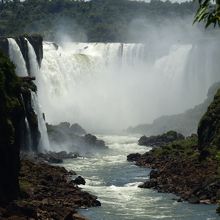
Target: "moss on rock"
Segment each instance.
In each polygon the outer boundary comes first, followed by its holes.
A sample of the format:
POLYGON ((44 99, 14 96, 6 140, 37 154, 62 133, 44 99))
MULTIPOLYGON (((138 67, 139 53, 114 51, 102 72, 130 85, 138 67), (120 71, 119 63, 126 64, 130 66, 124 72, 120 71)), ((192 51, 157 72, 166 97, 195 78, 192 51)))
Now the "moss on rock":
POLYGON ((19 142, 19 126, 21 121, 22 115, 22 106, 19 100, 20 81, 15 73, 15 68, 13 64, 0 52, 0 107, 1 105, 0 112, 0 174, 1 178, 0 185, 0 202, 6 202, 11 200, 17 197, 19 192, 18 176, 19 168, 19 153, 20 147, 19 142))
POLYGON ((210 106, 209 106, 207 111, 202 118, 199 124, 198 129, 198 134, 199 148, 201 151, 205 149, 205 148, 209 148, 209 146, 218 146, 216 147, 220 148, 220 89, 219 89, 216 94, 213 101, 210 106))

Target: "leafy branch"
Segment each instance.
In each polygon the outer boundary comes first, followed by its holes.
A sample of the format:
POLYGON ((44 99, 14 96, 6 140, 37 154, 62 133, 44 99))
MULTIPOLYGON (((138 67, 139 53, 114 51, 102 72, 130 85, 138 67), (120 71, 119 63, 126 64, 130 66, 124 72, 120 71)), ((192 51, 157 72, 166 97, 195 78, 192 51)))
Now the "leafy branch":
POLYGON ((206 28, 212 24, 213 24, 215 28, 216 25, 220 26, 220 0, 198 0, 199 6, 199 7, 197 11, 195 16, 194 23, 196 22, 200 22, 202 21, 206 23, 205 26, 206 28))

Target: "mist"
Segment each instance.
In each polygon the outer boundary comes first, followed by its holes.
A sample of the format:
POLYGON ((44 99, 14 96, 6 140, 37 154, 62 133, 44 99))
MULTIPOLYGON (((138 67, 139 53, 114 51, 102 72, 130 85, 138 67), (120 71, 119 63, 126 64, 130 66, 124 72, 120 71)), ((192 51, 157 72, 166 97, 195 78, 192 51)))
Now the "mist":
MULTIPOLYGON (((140 43, 76 43, 75 37, 66 35, 63 29, 57 29, 58 48, 49 42, 44 42, 44 54, 38 88, 40 101, 48 123, 55 124, 65 121, 72 123, 78 123, 89 131, 96 132, 118 132, 132 125, 149 123, 159 116, 180 113, 196 105, 204 100, 209 87, 220 78, 218 72, 218 62, 214 61, 220 57, 218 40, 210 37, 215 35, 212 31, 206 32, 198 26, 192 26, 192 16, 183 19, 167 20, 160 24, 137 17, 130 24, 127 35, 132 41, 140 43), (214 50, 216 54, 214 60, 210 55, 214 50)), ((83 41, 87 38, 83 32, 83 41)))

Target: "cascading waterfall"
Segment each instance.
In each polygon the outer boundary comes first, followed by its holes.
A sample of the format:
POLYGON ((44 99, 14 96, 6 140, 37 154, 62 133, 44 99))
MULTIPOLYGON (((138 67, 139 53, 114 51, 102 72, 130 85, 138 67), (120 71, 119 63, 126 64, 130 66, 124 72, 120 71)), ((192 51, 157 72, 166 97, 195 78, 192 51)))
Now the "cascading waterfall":
POLYGON ((16 68, 16 72, 18 76, 23 77, 29 76, 28 75, 28 74, 26 66, 25 61, 18 45, 14 39, 12 38, 8 38, 9 48, 9 54, 11 61, 15 64, 16 68))
MULTIPOLYGON (((24 142, 29 152, 31 152, 33 147, 33 143, 31 134, 31 130, 30 127, 29 122, 26 116, 25 117, 25 135, 24 140, 25 138, 24 142)), ((25 106, 23 95, 21 93, 21 100, 25 113, 26 115, 27 113, 25 106)))
POLYGON ((33 148, 33 144, 32 140, 31 131, 29 123, 27 119, 27 117, 25 117, 25 126, 27 134, 26 135, 26 143, 28 147, 28 151, 31 152, 32 152, 33 148))
MULTIPOLYGON (((41 137, 39 145, 39 149, 43 151, 46 150, 50 150, 50 146, 49 142, 48 137, 45 121, 39 104, 37 95, 33 92, 31 92, 32 104, 32 106, 37 116, 38 120, 39 132, 40 130, 41 137)), ((28 76, 28 72, 26 66, 25 61, 18 45, 14 39, 12 38, 8 38, 9 46, 9 53, 11 61, 15 64, 16 68, 16 74, 20 77, 24 77, 28 76)), ((36 84, 38 82, 37 80, 40 74, 40 71, 35 52, 32 46, 29 41, 25 38, 28 48, 28 56, 30 64, 30 70, 31 76, 35 76, 36 78, 36 84)), ((26 140, 28 147, 28 148, 31 152, 33 147, 33 142, 32 140, 30 127, 29 123, 26 117, 25 118, 26 136, 26 140)), ((23 101, 23 96, 22 99, 23 101)))
POLYGON ((28 39, 25 38, 26 42, 27 42, 28 50, 28 56, 30 64, 30 72, 31 76, 37 77, 36 78, 36 79, 38 78, 39 70, 39 65, 37 61, 37 57, 33 47, 28 40, 28 39))
MULTIPOLYGON (((62 121, 77 122, 89 129, 99 131, 116 129, 123 129, 129 126, 151 121, 157 117, 166 114, 174 114, 182 112, 203 101, 206 95, 208 89, 212 84, 220 79, 216 66, 218 62, 214 63, 211 56, 207 56, 213 49, 208 40, 204 40, 202 44, 198 42, 190 43, 179 43, 171 44, 166 51, 159 53, 152 45, 146 44, 101 43, 66 43, 62 47, 49 42, 44 42, 44 60, 43 58, 40 78, 39 97, 43 110, 46 114, 47 118, 50 123, 58 123, 62 121), (207 55, 202 68, 198 69, 201 64, 200 54, 205 51, 207 55), (198 80, 201 75, 207 77, 202 77, 198 80)), ((216 57, 220 57, 219 53, 216 57)))
MULTIPOLYGON (((50 150, 50 146, 48 137, 47 130, 44 118, 38 100, 37 94, 36 94, 33 92, 31 92, 32 101, 32 105, 36 114, 37 114, 38 120, 38 124, 41 135, 40 143, 38 144, 41 146, 39 146, 41 150, 50 150)), ((37 57, 36 55, 33 47, 27 39, 26 39, 28 47, 28 54, 30 65, 30 72, 32 76, 36 77, 36 83, 38 86, 38 79, 40 74, 40 70, 39 65, 37 61, 37 57)))
POLYGON ((41 151, 47 151, 51 150, 50 147, 47 131, 47 130, 44 118, 41 110, 40 107, 38 100, 37 94, 36 93, 31 91, 31 95, 32 105, 37 116, 38 120, 38 127, 41 135, 39 144, 38 149, 41 151))

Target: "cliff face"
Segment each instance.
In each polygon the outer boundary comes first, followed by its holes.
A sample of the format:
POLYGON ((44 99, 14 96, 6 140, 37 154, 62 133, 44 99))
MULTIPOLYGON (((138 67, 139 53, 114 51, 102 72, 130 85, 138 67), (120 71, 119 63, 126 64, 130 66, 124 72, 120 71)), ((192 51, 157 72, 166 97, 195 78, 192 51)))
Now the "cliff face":
POLYGON ((208 92, 207 97, 204 102, 198 105, 193 108, 188 110, 183 113, 179 114, 166 116, 162 116, 158 118, 151 124, 145 124, 139 125, 135 127, 131 127, 126 130, 130 133, 136 133, 149 135, 156 135, 167 132, 167 131, 172 130, 179 132, 186 136, 193 134, 191 133, 196 133, 200 119, 205 113, 208 107, 211 103, 213 99, 216 92, 220 86, 220 83, 216 83, 212 86, 211 86, 208 92))
POLYGON ((216 146, 219 150, 220 148, 220 89, 219 89, 216 94, 213 101, 208 108, 207 112, 205 113, 200 122, 198 128, 198 132, 199 146, 201 150, 211 145, 216 146))
MULTIPOLYGON (((43 43, 42 45, 43 40, 42 36, 38 35, 30 35, 25 36, 21 36, 15 37, 14 38, 19 46, 26 63, 26 66, 29 74, 30 76, 30 65, 28 55, 28 47, 27 42, 24 38, 28 39, 28 40, 33 47, 35 51, 39 65, 41 65, 41 62, 43 58, 43 43)), ((8 43, 7 38, 3 37, 1 38, 0 39, 0 47, 2 51, 5 55, 9 56, 9 47, 8 43)))
POLYGON ((0 40, 0 47, 2 51, 5 55, 9 55, 9 48, 8 50, 9 46, 8 43, 7 38, 1 37, 0 40))
POLYGON ((1 105, 0 112, 0 174, 1 178, 0 185, 0 202, 6 202, 12 200, 18 196, 19 188, 18 180, 19 162, 20 138, 20 126, 22 123, 24 112, 19 95, 20 85, 19 79, 16 76, 14 70, 14 65, 4 56, 0 52, 0 107, 1 105))
MULTIPOLYGON (((38 146, 40 138, 40 133, 38 127, 38 123, 37 116, 33 108, 31 101, 31 90, 36 92, 37 88, 33 82, 27 78, 28 79, 23 79, 22 88, 20 94, 21 103, 24 110, 23 123, 20 124, 21 129, 20 130, 20 134, 21 150, 27 150, 38 151, 38 146), (26 130, 28 126, 29 131, 26 130)), ((39 35, 29 35, 25 36, 19 36, 14 38, 16 41, 20 49, 26 64, 27 69, 30 76, 30 65, 28 51, 28 45, 26 39, 28 39, 29 43, 33 46, 39 65, 40 65, 43 58, 43 38, 39 35)), ((9 57, 9 46, 7 38, 0 38, 0 48, 5 55, 9 57)))
MULTIPOLYGON (((32 106, 31 91, 36 92, 37 89, 34 83, 28 78, 18 78, 15 73, 15 67, 7 57, 9 54, 7 38, 0 38, 0 47, 2 51, 0 54, 0 127, 0 174, 1 178, 0 185, 0 203, 6 203, 18 197, 19 192, 18 173, 19 173, 20 161, 19 155, 20 153, 20 149, 26 150, 30 150, 28 145, 27 134, 29 131, 27 127, 27 123, 30 128, 31 142, 33 151, 37 151, 37 148, 40 137, 40 133, 39 133, 37 116, 32 106)), ((30 37, 30 42, 32 42, 38 58, 38 62, 40 63, 42 58, 42 37, 30 37)), ((23 37, 18 37, 16 40, 24 56, 25 60, 28 59, 28 52, 27 43, 23 37)), ((30 63, 26 61, 27 67, 30 63)))
POLYGON ((41 62, 43 58, 43 37, 39 35, 31 35, 26 37, 30 43, 31 43, 35 51, 39 65, 41 66, 41 62))
POLYGON ((32 35, 30 36, 26 35, 28 36, 23 36, 15 37, 15 39, 20 48, 20 49, 25 60, 27 69, 30 76, 30 66, 28 54, 28 49, 27 40, 26 42, 25 38, 28 39, 28 40, 33 47, 35 51, 35 55, 36 54, 39 66, 41 65, 41 62, 43 58, 43 46, 42 41, 43 43, 43 38, 39 35, 32 35))

